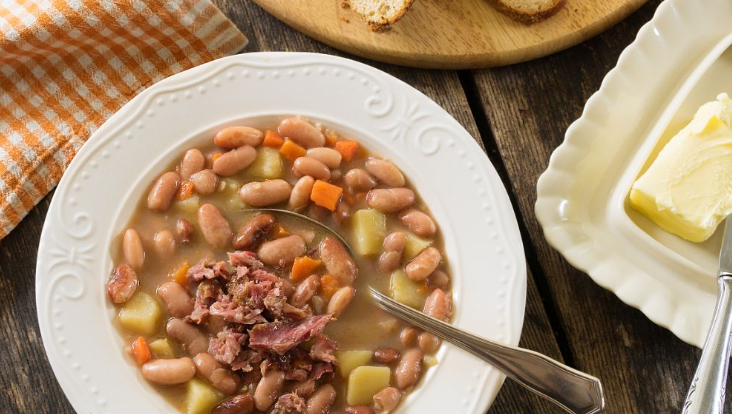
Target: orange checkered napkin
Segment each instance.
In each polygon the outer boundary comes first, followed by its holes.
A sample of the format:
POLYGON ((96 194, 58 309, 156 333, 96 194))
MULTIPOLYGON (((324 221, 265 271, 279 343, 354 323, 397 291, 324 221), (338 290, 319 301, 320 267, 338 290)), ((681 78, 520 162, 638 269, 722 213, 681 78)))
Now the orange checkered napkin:
POLYGON ((94 131, 122 105, 151 84, 180 71, 241 50, 247 43, 245 36, 208 0, 0 0, 0 239, 8 234, 37 203, 56 185, 75 154, 94 131))

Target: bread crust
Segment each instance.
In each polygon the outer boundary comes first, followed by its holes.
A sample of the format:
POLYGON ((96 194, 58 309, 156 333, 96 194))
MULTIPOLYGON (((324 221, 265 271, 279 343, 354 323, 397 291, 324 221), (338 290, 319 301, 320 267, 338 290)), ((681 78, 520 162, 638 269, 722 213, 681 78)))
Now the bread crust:
POLYGON ((500 0, 487 0, 492 6, 502 13, 522 23, 529 25, 543 21, 555 14, 563 7, 567 0, 558 0, 549 8, 533 13, 526 13, 515 9, 507 5, 500 0))
POLYGON ((369 26, 372 31, 377 32, 385 31, 390 29, 392 25, 402 18, 407 12, 415 0, 407 0, 403 7, 397 11, 397 13, 390 19, 383 18, 379 21, 373 21, 363 15, 361 15, 363 19, 367 22, 369 26))

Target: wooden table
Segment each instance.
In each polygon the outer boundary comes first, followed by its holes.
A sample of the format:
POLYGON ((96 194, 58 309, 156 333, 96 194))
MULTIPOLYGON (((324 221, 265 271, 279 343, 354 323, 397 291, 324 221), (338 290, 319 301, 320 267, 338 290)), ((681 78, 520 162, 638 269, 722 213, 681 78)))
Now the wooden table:
MULTIPOLYGON (((613 294, 599 287, 587 275, 571 267, 545 240, 533 213, 536 180, 547 165, 550 154, 561 143, 567 126, 579 116, 586 101, 599 87, 604 75, 614 66, 621 51, 634 39, 639 28, 650 19, 659 4, 659 0, 652 0, 623 22, 590 41, 550 57, 509 67, 475 71, 438 71, 418 70, 366 62, 407 82, 430 97, 452 114, 485 148, 509 192, 521 229, 529 269, 527 307, 521 346, 536 350, 600 377, 606 390, 608 413, 670 413, 679 411, 700 354, 699 350, 680 341, 668 331, 653 324, 639 311, 624 304, 613 294)), ((42 226, 52 195, 48 195, 0 245, 0 322, 3 332, 0 338, 0 411, 23 413, 73 413, 72 409, 57 383, 45 356, 36 320, 34 293, 35 260, 42 226)), ((245 51, 308 51, 340 55, 348 55, 318 43, 284 25, 247 0, 214 0, 252 41, 245 51)), ((563 412, 509 381, 502 390, 489 413, 558 413, 563 412)))

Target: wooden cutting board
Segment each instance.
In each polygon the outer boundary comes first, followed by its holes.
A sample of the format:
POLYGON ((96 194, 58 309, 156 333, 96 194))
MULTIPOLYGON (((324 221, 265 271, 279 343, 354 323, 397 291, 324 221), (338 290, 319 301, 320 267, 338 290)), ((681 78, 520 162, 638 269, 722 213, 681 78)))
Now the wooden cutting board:
POLYGON ((648 0, 569 0, 557 14, 543 22, 529 26, 517 22, 496 11, 484 0, 416 0, 406 15, 389 31, 377 33, 371 31, 366 23, 355 12, 341 6, 342 0, 253 0, 267 11, 290 26, 320 41, 347 52, 385 62, 425 68, 462 69, 505 65, 538 58, 580 43, 618 22, 644 4, 648 0))

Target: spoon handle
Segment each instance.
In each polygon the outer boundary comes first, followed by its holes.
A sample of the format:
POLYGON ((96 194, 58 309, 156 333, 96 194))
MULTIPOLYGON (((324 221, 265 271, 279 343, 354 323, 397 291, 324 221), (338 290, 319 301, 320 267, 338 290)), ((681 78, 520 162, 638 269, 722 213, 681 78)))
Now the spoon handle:
POLYGON ((682 410, 682 414, 721 414, 723 411, 724 393, 730 354, 730 333, 732 329, 732 274, 723 273, 718 277, 719 295, 713 321, 705 343, 700 361, 691 384, 682 410))
POLYGON ((379 306, 398 317, 463 349, 491 364, 510 378, 526 388, 564 408, 568 412, 580 414, 590 414, 600 412, 604 407, 604 396, 602 386, 599 379, 569 367, 536 352, 489 341, 463 331, 395 301, 372 288, 372 294, 379 306))

